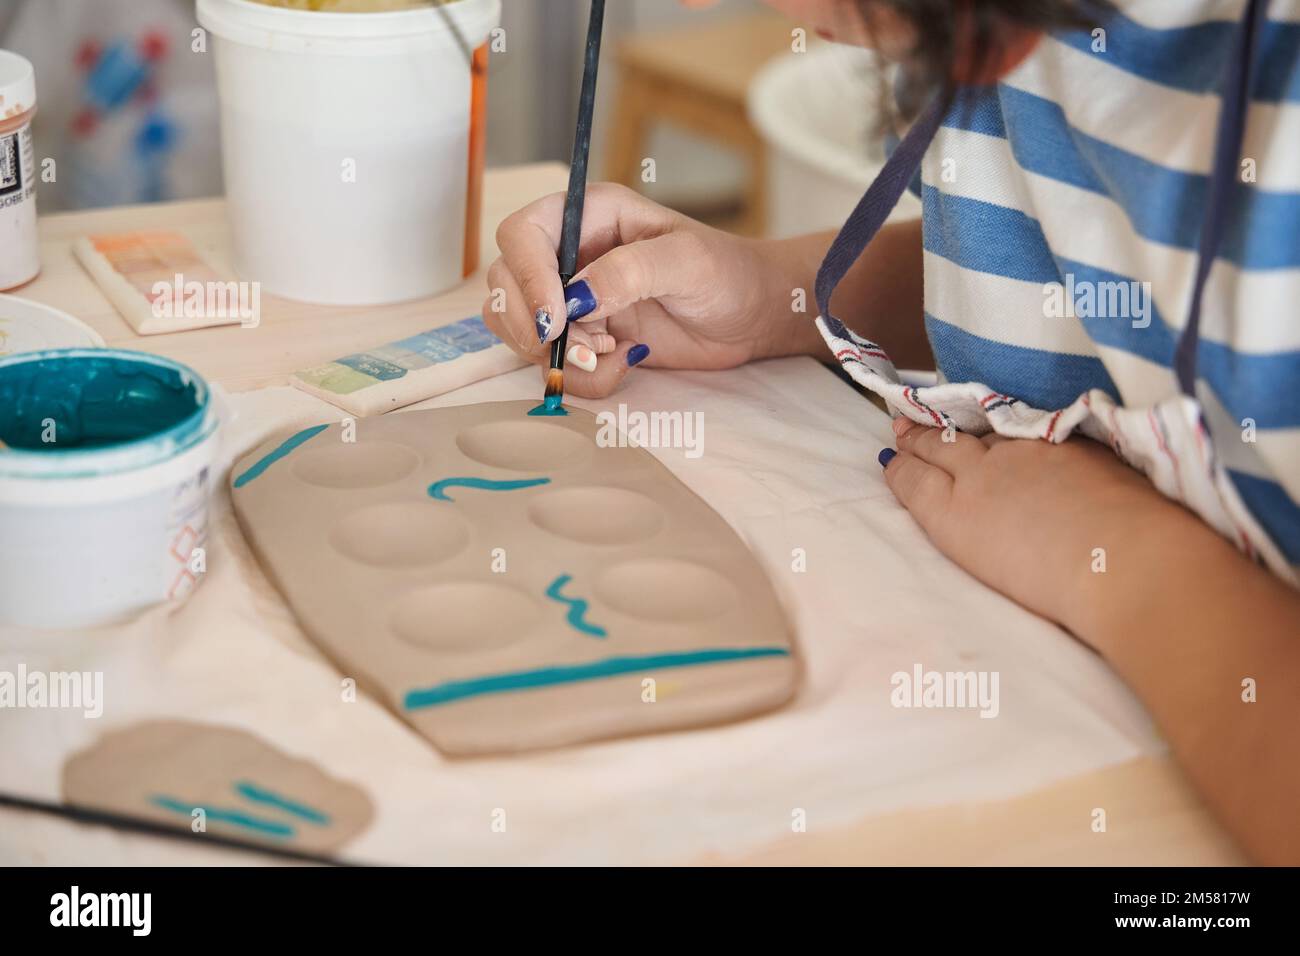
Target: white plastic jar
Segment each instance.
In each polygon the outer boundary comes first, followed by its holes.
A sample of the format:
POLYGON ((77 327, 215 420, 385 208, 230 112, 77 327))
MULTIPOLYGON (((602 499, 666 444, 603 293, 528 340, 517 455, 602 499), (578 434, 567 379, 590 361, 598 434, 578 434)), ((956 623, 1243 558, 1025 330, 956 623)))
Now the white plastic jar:
POLYGON ((477 210, 472 200, 472 109, 485 66, 483 47, 500 18, 501 0, 460 0, 440 6, 379 13, 333 13, 281 8, 240 0, 198 0, 198 22, 213 35, 221 113, 223 165, 236 268, 243 280, 260 282, 265 292, 310 302, 341 305, 381 304, 428 296, 458 284, 465 275, 468 241, 477 253, 477 210))
POLYGON ((209 495, 218 467, 220 411, 206 382, 187 366, 149 353, 104 349, 59 349, 0 357, 0 440, 6 444, 0 459, 0 626, 39 628, 87 627, 116 622, 162 601, 181 601, 200 580, 205 569, 209 495))
POLYGON ((28 60, 10 51, 0 50, 0 291, 11 289, 30 281, 40 273, 40 265, 36 218, 35 156, 30 124, 36 110, 36 95, 33 66, 28 60))

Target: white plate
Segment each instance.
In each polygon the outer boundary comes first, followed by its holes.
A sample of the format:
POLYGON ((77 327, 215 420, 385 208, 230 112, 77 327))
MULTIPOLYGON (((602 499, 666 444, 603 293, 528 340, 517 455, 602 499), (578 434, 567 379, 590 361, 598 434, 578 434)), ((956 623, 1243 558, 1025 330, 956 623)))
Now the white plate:
POLYGON ((67 313, 33 301, 14 296, 0 294, 0 357, 23 352, 62 348, 101 348, 105 346, 105 340, 85 323, 67 313))

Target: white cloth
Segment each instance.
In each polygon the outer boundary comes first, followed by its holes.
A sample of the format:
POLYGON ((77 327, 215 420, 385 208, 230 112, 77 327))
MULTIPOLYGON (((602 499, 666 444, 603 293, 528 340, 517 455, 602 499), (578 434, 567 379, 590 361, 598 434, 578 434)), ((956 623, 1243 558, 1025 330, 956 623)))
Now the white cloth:
POLYGON ((1090 389, 1062 410, 1041 410, 978 382, 944 383, 918 388, 903 384, 890 359, 880 346, 846 329, 849 339, 836 335, 819 316, 816 325, 838 362, 854 380, 882 398, 894 412, 921 424, 981 435, 991 432, 1013 438, 1063 442, 1075 432, 1109 445, 1120 458, 1144 473, 1163 494, 1187 506, 1252 558, 1259 558, 1277 575, 1295 586, 1298 582, 1295 570, 1242 502, 1203 425, 1200 403, 1178 393, 1145 407, 1125 408, 1100 389, 1090 389))
MULTIPOLYGON (((304 635, 248 551, 232 515, 224 477, 217 481, 206 578, 183 607, 156 609, 127 626, 75 633, 0 632, 0 669, 96 669, 105 672, 105 713, 98 721, 69 710, 0 710, 0 789, 57 800, 62 762, 111 728, 167 716, 240 726, 366 790, 376 806, 376 822, 341 853, 344 858, 395 863, 669 863, 752 849, 789 834, 798 810, 814 833, 895 809, 1010 797, 1074 775, 1163 750, 1142 708, 1099 658, 1064 633, 980 584, 938 553, 885 486, 874 455, 892 437, 886 417, 809 359, 785 359, 718 373, 636 371, 613 400, 573 402, 594 411, 626 403, 630 411, 702 411, 705 421, 703 455, 688 459, 682 449, 655 450, 656 456, 735 527, 765 567, 794 624, 805 674, 796 700, 773 714, 724 726, 509 757, 457 761, 443 756, 373 699, 341 703, 338 673, 304 635), (930 672, 998 672, 1000 712, 990 720, 969 709, 904 709, 893 706, 891 677, 919 666, 930 672), (497 809, 505 810, 506 832, 491 828, 497 809)), ((2 811, 0 815, 0 863, 223 862, 241 856, 2 811)), ((290 387, 232 396, 239 417, 229 426, 230 458, 275 435, 341 417, 339 411, 290 387)), ((541 386, 535 369, 523 369, 437 398, 423 407, 533 397, 541 386)))

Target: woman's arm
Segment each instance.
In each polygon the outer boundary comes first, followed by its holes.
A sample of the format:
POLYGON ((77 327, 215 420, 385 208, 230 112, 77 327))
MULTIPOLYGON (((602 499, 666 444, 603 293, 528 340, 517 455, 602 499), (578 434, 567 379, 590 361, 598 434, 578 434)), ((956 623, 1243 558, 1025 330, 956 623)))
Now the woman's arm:
MULTIPOLYGON (((883 346, 898 367, 934 369, 934 360, 924 329, 921 220, 917 219, 885 225, 879 232, 836 289, 830 306, 837 316, 859 334, 883 346)), ((817 313, 814 291, 816 273, 836 233, 825 232, 765 243, 765 255, 776 267, 788 270, 791 289, 805 289, 808 313, 793 313, 788 337, 775 345, 773 354, 825 354, 825 347, 810 319, 817 313)))
POLYGON ((1083 585, 1087 595, 1073 626, 1079 636, 1098 649, 1148 706, 1176 756, 1211 807, 1227 823, 1253 858, 1265 864, 1300 864, 1300 594, 1242 556, 1227 541, 1183 510, 1161 511, 1132 530, 1122 543, 1122 565, 1102 574, 1089 574, 1083 585))
POLYGON ((1077 437, 1058 445, 1034 440, 978 439, 960 432, 947 442, 941 430, 896 420, 899 453, 884 457, 886 483, 944 553, 982 581, 1074 633, 1103 655, 1151 711, 1176 756, 1213 809, 1251 855, 1261 863, 1300 863, 1300 594, 1239 554, 1232 545, 1185 508, 1165 497, 1103 445, 1077 437))

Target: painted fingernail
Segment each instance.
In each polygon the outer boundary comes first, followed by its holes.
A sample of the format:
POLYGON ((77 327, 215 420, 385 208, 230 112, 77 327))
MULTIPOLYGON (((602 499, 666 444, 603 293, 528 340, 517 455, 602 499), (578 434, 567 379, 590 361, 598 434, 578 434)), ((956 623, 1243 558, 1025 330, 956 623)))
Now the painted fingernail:
POLYGON ((595 353, 585 345, 578 344, 571 347, 566 354, 566 361, 571 364, 587 372, 594 372, 597 365, 597 358, 595 353))
POLYGON ((893 448, 885 447, 880 452, 878 456, 878 460, 883 469, 887 467, 891 460, 895 457, 897 453, 893 448))
POLYGON ((539 341, 545 344, 552 328, 552 318, 549 312, 544 308, 539 308, 535 313, 534 319, 539 341))
POLYGON ((580 280, 567 286, 565 290, 567 319, 576 320, 584 317, 595 311, 597 307, 597 302, 589 285, 585 280, 580 280))
POLYGON ((650 353, 649 347, 643 344, 637 344, 629 350, 627 358, 627 363, 629 367, 634 367, 646 359, 650 353))

